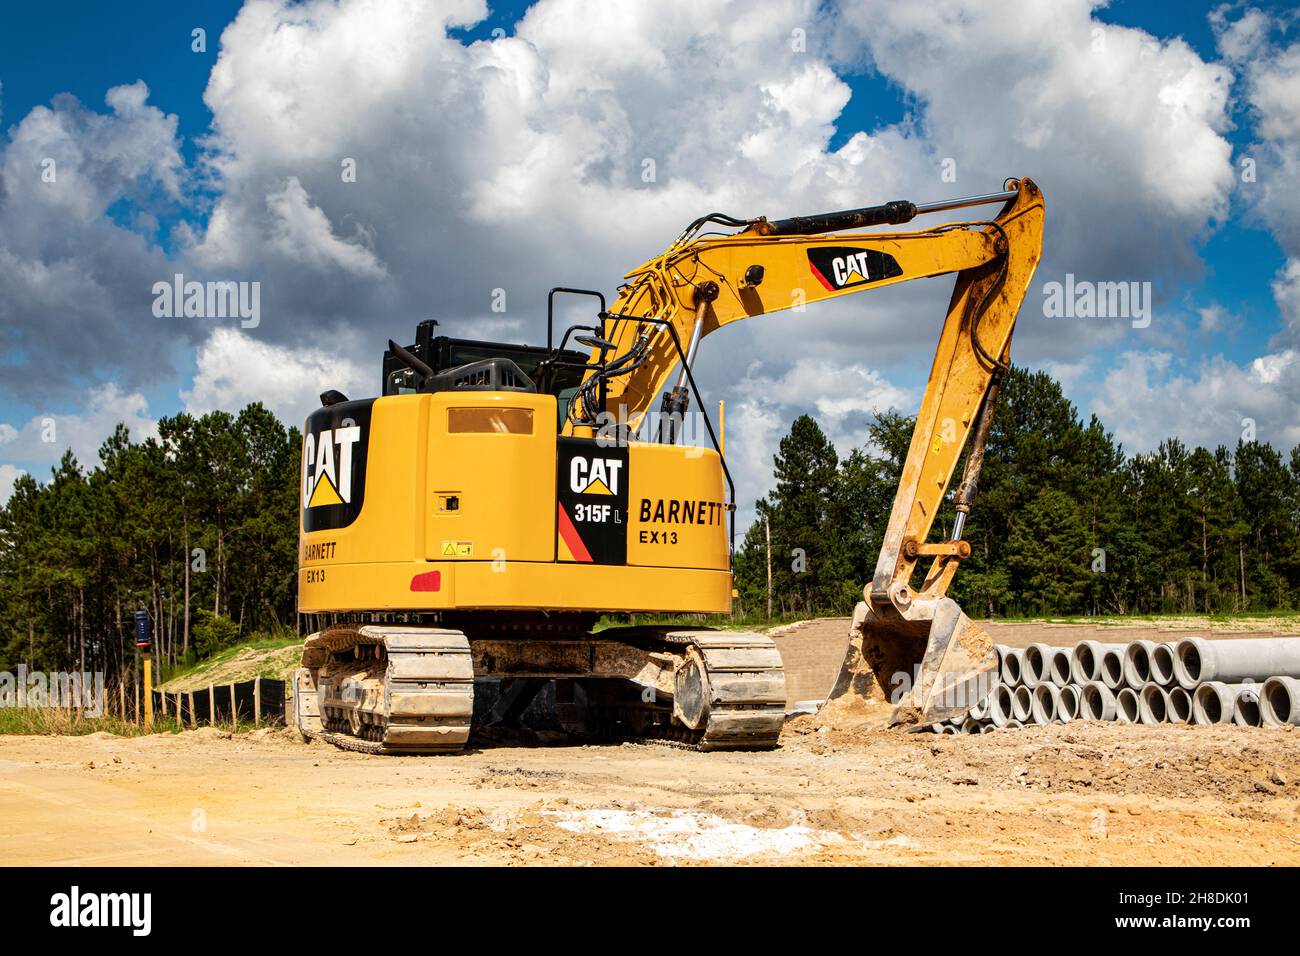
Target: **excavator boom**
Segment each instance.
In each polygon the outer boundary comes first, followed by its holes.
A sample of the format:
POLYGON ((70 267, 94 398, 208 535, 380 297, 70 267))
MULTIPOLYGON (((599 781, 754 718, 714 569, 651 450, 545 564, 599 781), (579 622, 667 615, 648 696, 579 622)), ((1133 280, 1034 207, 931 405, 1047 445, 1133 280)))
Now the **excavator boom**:
MULTIPOLYGON (((999 383, 1008 366, 1010 342, 1019 309, 1040 258, 1045 210, 1041 190, 1029 179, 1010 180, 1003 192, 926 205, 897 201, 874 207, 782 220, 739 220, 716 213, 696 221, 672 247, 629 273, 606 319, 605 336, 593 349, 592 363, 563 429, 569 434, 590 435, 611 421, 635 436, 683 356, 689 367, 703 338, 732 322, 910 281, 955 272, 956 280, 877 564, 854 615, 849 654, 831 698, 829 713, 875 714, 888 701, 893 722, 934 721, 965 710, 984 693, 995 662, 990 640, 945 593, 960 563, 971 551, 960 535, 974 499, 999 383), (993 219, 952 222, 917 231, 860 233, 838 231, 905 223, 918 215, 1000 202, 1004 206, 993 219), (957 493, 958 520, 948 541, 928 542, 930 532, 963 451, 970 444, 967 467, 957 493), (740 228, 730 236, 694 235, 709 223, 740 228), (929 562, 919 582, 913 583, 923 559, 929 562)), ((677 385, 664 394, 662 412, 681 415, 689 402, 682 370, 677 385)))

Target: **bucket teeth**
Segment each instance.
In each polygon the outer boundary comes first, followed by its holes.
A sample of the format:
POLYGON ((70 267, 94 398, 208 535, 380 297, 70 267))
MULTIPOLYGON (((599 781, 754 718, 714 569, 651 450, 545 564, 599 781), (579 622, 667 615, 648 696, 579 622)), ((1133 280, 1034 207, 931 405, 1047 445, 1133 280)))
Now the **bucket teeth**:
POLYGON ((821 714, 821 721, 843 726, 858 724, 885 726, 935 723, 964 714, 991 691, 997 675, 998 660, 990 637, 949 598, 915 601, 901 612, 891 608, 881 613, 863 602, 856 607, 850 630, 848 651, 836 683, 821 714))

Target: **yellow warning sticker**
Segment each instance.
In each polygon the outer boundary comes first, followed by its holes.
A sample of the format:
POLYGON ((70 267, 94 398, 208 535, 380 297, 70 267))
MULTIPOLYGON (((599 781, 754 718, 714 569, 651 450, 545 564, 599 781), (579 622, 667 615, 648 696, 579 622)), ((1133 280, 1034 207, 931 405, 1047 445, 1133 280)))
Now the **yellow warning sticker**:
POLYGON ((445 557, 464 558, 472 558, 473 554, 473 543, 469 541, 461 541, 443 540, 441 547, 441 556, 445 557))

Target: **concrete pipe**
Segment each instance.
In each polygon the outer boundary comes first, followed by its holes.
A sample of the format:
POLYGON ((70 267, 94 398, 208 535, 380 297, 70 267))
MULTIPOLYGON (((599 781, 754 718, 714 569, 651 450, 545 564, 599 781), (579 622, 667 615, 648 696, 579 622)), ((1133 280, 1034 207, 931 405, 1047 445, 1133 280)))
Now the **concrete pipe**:
POLYGON ((1005 645, 995 645, 994 649, 998 659, 998 672, 1001 682, 1013 688, 1021 683, 1024 653, 1023 649, 1012 648, 1005 645))
POLYGON ((1137 724, 1140 720, 1140 700, 1138 692, 1131 687, 1123 687, 1116 696, 1116 721, 1122 723, 1137 724))
POLYGON ((1032 713, 1035 724, 1047 725, 1056 722, 1059 704, 1060 689, 1053 683, 1041 683, 1033 692, 1032 713))
POLYGON ((1013 689, 1005 684, 998 684, 990 696, 990 703, 988 715, 994 726, 999 728, 1004 727, 1013 717, 1013 689))
POLYGON ((1175 655, 1175 672, 1179 684, 1190 691, 1199 684, 1209 681, 1236 683, 1249 680, 1260 684, 1272 676, 1300 677, 1300 638, 1217 640, 1212 641, 1201 638, 1188 638, 1178 643, 1175 655))
POLYGON ((1151 672, 1151 654, 1157 646, 1155 642, 1144 640, 1132 641, 1125 649, 1123 669, 1124 679, 1127 686, 1138 692, 1148 683, 1152 681, 1151 672))
POLYGON ((961 732, 959 728, 951 724, 945 724, 942 725, 940 733, 944 735, 956 735, 961 732))
POLYGON ((1012 715, 1014 720, 1023 723, 1031 720, 1033 700, 1033 692, 1027 685, 1021 685, 1014 690, 1012 701, 1012 715))
POLYGON ((1054 652, 1050 660, 1050 680, 1058 688, 1068 685, 1072 678, 1072 649, 1058 648, 1054 652))
POLYGON ((1084 685, 1080 691, 1080 715, 1083 720, 1110 721, 1116 719, 1116 699, 1112 689, 1101 681, 1092 681, 1084 685))
POLYGON ((1167 693, 1158 683, 1150 682, 1143 686, 1139 694, 1139 721, 1145 725, 1163 724, 1169 722, 1170 705, 1167 693))
POLYGON ((1272 677, 1264 683, 1260 697, 1263 721, 1266 726, 1300 725, 1300 679, 1282 676, 1272 677))
POLYGON ((1057 719, 1064 723, 1076 719, 1080 716, 1080 688, 1074 684, 1068 684, 1060 689, 1057 705, 1057 719))
POLYGON ((989 733, 1001 729, 1000 727, 992 723, 985 723, 981 725, 979 732, 983 734, 989 733))
POLYGON ((1025 650, 1022 671, 1022 684, 1032 690, 1041 683, 1051 680, 1051 662, 1056 648, 1043 643, 1030 644, 1025 650))
POLYGON ((1174 666, 1177 642, 1167 642, 1157 644, 1150 654, 1150 663, 1151 681, 1167 688, 1174 684, 1176 678, 1174 666))
POLYGON ((1071 655, 1071 669, 1073 681, 1080 686, 1089 682, 1102 679, 1102 657, 1107 649, 1122 650, 1124 645, 1116 644, 1108 644, 1086 639, 1075 646, 1071 655))
POLYGON ((1229 684, 1218 681, 1210 681, 1199 686, 1193 694, 1192 723, 1199 725, 1207 725, 1232 722, 1235 700, 1243 690, 1256 688, 1260 685, 1243 683, 1229 684))
POLYGON ((969 716, 977 720, 982 720, 987 718, 992 695, 990 694, 979 699, 968 711, 969 716))
POLYGON ((1260 685, 1253 685, 1248 689, 1244 689, 1238 694, 1234 703, 1232 718, 1232 723, 1239 726, 1247 726, 1258 727, 1263 725, 1262 708, 1260 702, 1260 685))
POLYGON ((1179 686, 1175 686, 1168 690, 1168 696, 1169 718, 1171 723, 1187 723, 1191 721, 1193 705, 1192 695, 1186 690, 1179 686))
POLYGON ((1104 650, 1101 660, 1101 670, 1099 679, 1106 687, 1114 692, 1124 685, 1124 651, 1118 647, 1109 647, 1104 650))
POLYGON ((1025 726, 1021 721, 1013 719, 1006 724, 1006 729, 1021 729, 1025 726))
POLYGON ((981 720, 971 717, 967 717, 963 722, 960 729, 963 734, 978 734, 981 729, 981 720))

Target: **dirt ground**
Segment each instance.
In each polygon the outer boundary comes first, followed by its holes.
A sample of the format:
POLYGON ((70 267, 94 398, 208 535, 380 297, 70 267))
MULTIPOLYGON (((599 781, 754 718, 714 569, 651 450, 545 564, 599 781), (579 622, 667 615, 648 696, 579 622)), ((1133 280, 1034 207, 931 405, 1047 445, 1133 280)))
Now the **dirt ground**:
MULTIPOLYGON (((789 722, 780 749, 771 752, 702 754, 646 744, 522 746, 486 741, 454 757, 374 758, 301 742, 287 730, 231 735, 211 728, 179 734, 124 739, 101 734, 78 738, 0 737, 0 831, 7 864, 513 864, 944 864, 1241 865, 1300 864, 1300 734, 1294 729, 1076 724, 968 736, 817 730, 811 716, 789 722)), ((815 698, 819 659, 834 674, 844 621, 822 621, 791 629, 780 641, 788 658, 797 647, 815 698)), ((994 640, 1009 643, 1043 639, 1042 625, 994 625, 994 640)), ((1097 635, 1095 627, 1054 628, 1047 641, 1061 645, 1097 635)), ((1172 639, 1138 626, 1132 636, 1172 639)))

